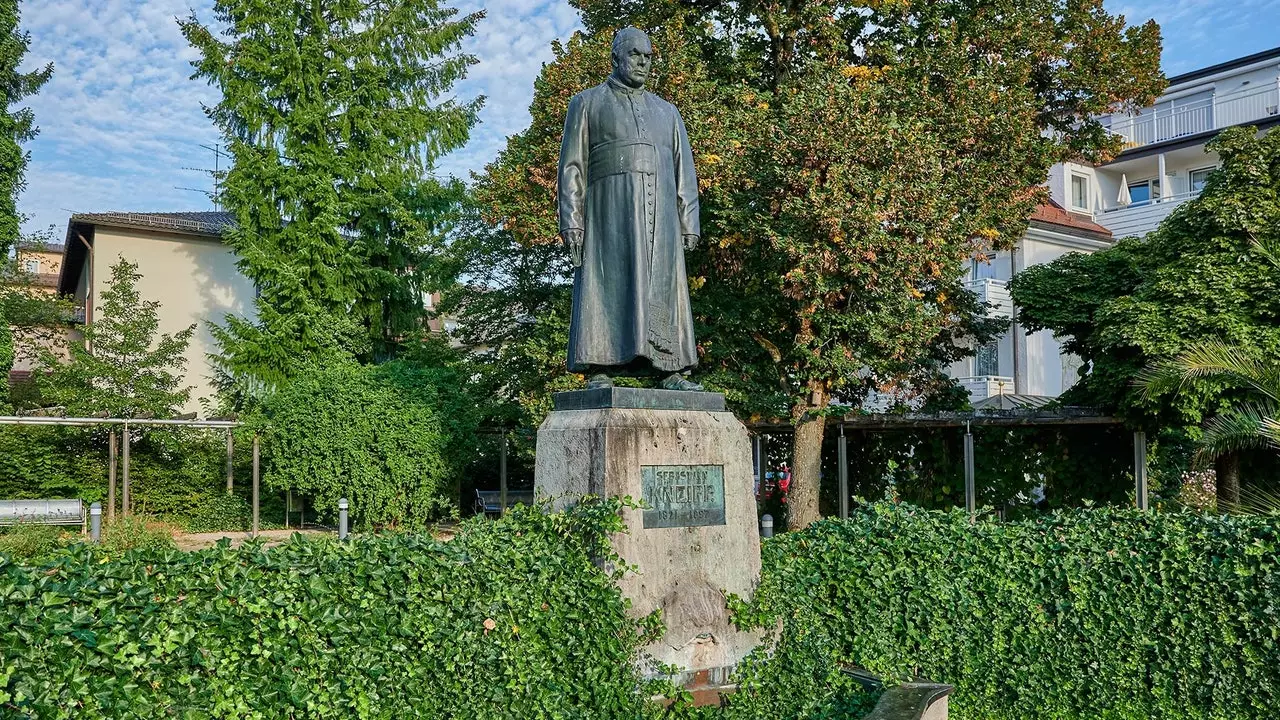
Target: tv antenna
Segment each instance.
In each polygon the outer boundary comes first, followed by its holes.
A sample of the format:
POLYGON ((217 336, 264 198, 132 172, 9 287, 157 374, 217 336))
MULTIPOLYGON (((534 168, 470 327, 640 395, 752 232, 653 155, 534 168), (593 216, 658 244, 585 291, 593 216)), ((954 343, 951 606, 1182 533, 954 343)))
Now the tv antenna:
POLYGON ((232 158, 229 154, 223 151, 221 144, 216 143, 211 145, 202 144, 198 146, 212 152, 214 156, 214 168, 183 167, 182 169, 204 173, 211 176, 213 183, 213 192, 196 188, 180 186, 174 186, 175 189, 202 193, 211 200, 215 210, 221 210, 221 183, 226 173, 221 167, 223 158, 232 158))

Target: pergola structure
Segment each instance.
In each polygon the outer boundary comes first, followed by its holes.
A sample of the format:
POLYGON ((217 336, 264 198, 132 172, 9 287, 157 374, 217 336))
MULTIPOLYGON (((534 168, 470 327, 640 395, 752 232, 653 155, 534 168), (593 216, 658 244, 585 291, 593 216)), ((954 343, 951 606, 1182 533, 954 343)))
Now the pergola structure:
MULTIPOLYGON (((1124 421, 1089 408, 1061 407, 1056 409, 1024 408, 929 414, 855 414, 827 418, 827 430, 837 430, 838 474, 840 498, 840 518, 847 518, 849 513, 848 445, 845 430, 898 430, 928 428, 964 428, 964 461, 966 508, 970 512, 976 512, 975 453, 972 429, 976 426, 1017 427, 1087 426, 1120 426, 1124 421)), ((1146 450, 1146 436, 1142 430, 1133 433, 1135 491, 1136 507, 1141 510, 1148 509, 1146 450)), ((795 426, 782 423, 755 423, 748 426, 752 433, 759 479, 767 462, 767 450, 763 435, 792 433, 795 426)))
MULTIPOLYGON (((55 426, 90 427, 109 426, 108 500, 108 521, 114 519, 116 500, 117 454, 116 427, 120 428, 122 436, 121 449, 121 508, 124 516, 131 515, 130 454, 131 427, 158 427, 200 429, 226 429, 227 472, 226 487, 228 494, 233 490, 233 430, 242 425, 238 421, 222 419, 197 420, 193 418, 175 419, 80 417, 63 417, 44 415, 0 416, 0 425, 55 426)), ((259 456, 259 439, 255 433, 252 444, 252 535, 256 538, 259 528, 260 489, 259 456)))
MULTIPOLYGON (((840 498, 839 515, 847 519, 849 512, 848 442, 845 429, 865 431, 931 428, 964 428, 964 460, 966 507, 971 513, 976 511, 975 449, 972 428, 978 427, 1119 426, 1123 421, 1090 408, 1062 407, 1052 409, 1019 407, 1010 409, 989 409, 966 412, 949 412, 933 414, 852 414, 827 419, 827 429, 837 431, 838 475, 840 498)), ((794 426, 786 423, 757 422, 746 424, 752 434, 756 479, 763 480, 764 469, 767 465, 767 445, 764 441, 765 435, 788 434, 794 432, 794 426)), ((1135 431, 1133 435, 1135 490, 1136 507, 1141 510, 1148 510, 1146 439, 1144 431, 1135 431)), ((499 436, 499 475, 500 507, 505 508, 508 485, 508 436, 510 428, 482 428, 481 433, 499 436)))

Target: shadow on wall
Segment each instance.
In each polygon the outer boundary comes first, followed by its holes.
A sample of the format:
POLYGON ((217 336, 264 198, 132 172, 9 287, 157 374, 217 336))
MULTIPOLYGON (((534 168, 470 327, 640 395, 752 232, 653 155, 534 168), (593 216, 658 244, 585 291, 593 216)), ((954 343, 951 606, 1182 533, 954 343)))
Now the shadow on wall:
POLYGON ((201 386, 193 392, 193 404, 203 395, 212 395, 213 370, 206 355, 218 352, 218 345, 210 329, 212 325, 224 325, 227 314, 251 318, 256 316, 254 284, 236 268, 236 256, 230 248, 220 241, 209 239, 193 239, 181 244, 180 255, 189 261, 193 273, 189 279, 190 289, 198 298, 197 311, 198 328, 187 351, 189 384, 201 386))

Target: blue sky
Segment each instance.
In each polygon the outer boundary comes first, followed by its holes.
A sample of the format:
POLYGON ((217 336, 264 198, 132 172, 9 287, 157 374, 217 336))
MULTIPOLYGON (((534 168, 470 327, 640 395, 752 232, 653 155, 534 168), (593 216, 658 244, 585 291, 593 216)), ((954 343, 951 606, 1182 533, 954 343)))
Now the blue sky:
MULTIPOLYGON (((53 61, 56 74, 31 103, 42 133, 28 145, 32 157, 19 210, 31 216, 24 227, 32 231, 53 224, 59 238, 72 211, 159 211, 212 209, 206 197, 180 187, 208 189, 210 178, 191 168, 211 168, 214 154, 199 146, 215 144, 217 136, 200 108, 217 100, 216 90, 189 78, 193 56, 174 23, 194 9, 203 20, 211 19, 210 2, 186 0, 26 0, 22 3, 23 25, 33 35, 28 67, 53 61)), ((442 161, 440 172, 466 177, 493 158, 510 135, 526 127, 533 80, 550 55, 551 40, 568 37, 578 25, 576 14, 564 0, 460 0, 454 4, 465 12, 484 6, 489 14, 466 47, 481 59, 455 93, 462 98, 487 95, 486 107, 467 147, 442 161)), ((1163 68, 1171 76, 1280 45, 1280 0, 1134 0, 1106 4, 1134 24, 1155 17, 1165 34, 1163 68)))

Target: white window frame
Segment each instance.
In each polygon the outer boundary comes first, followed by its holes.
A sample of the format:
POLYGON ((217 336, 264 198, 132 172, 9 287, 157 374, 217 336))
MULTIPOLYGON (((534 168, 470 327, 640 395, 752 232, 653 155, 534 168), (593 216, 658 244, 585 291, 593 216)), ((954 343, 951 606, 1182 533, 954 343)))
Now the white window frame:
POLYGON ((1070 209, 1086 213, 1092 213, 1092 184, 1089 175, 1075 172, 1071 172, 1068 181, 1068 204, 1070 209), (1076 179, 1080 179, 1084 184, 1085 206, 1076 205, 1074 188, 1076 179))
POLYGON ((40 263, 38 259, 26 259, 23 264, 24 266, 24 271, 31 274, 38 274, 40 270, 40 263))
POLYGON ((1193 193, 1197 192, 1194 188, 1194 175, 1197 173, 1204 172, 1211 173, 1219 168, 1217 165, 1212 165, 1189 170, 1187 174, 1188 182, 1188 193, 1193 193))
POLYGON ((1130 181, 1127 186, 1132 194, 1132 189, 1137 186, 1147 185, 1148 189, 1148 199, 1144 201, 1133 201, 1130 206, 1147 206, 1157 203, 1163 196, 1163 188, 1158 177, 1150 177, 1134 181, 1130 181))

